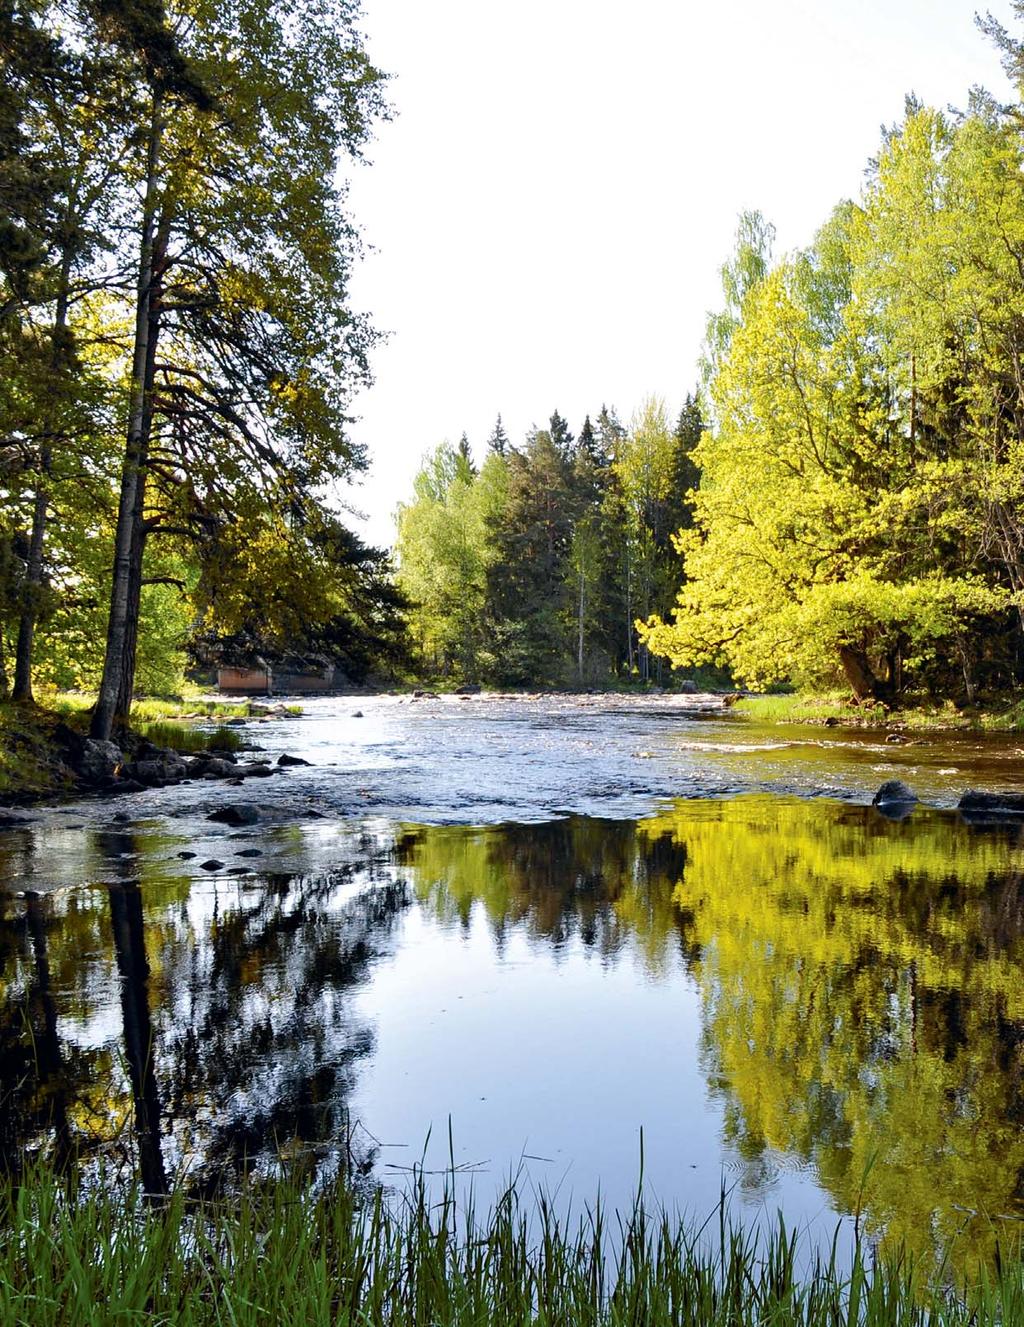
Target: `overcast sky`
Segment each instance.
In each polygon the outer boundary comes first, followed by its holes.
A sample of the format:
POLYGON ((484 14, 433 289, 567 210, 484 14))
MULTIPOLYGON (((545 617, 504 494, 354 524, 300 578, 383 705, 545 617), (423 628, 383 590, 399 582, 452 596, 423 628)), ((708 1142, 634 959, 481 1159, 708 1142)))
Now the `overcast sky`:
MULTIPOLYGON (((867 160, 878 149, 880 125, 900 119, 907 91, 934 105, 963 105, 973 83, 1009 98, 997 56, 974 26, 974 6, 961 0, 631 0, 364 0, 364 28, 373 60, 392 75, 390 97, 395 113, 351 178, 350 209, 371 248, 352 283, 352 299, 390 338, 374 355, 376 385, 356 400, 356 435, 369 448, 373 468, 347 499, 367 514, 362 534, 381 546, 393 541, 393 514, 426 451, 466 431, 479 457, 499 410, 514 443, 558 408, 576 432, 585 414, 613 404, 625 420, 653 392, 675 412, 693 383, 706 310, 718 305, 718 269, 730 250, 738 212, 757 207, 777 226, 779 252, 806 244, 838 200, 858 194, 867 160)), ((1010 26, 1011 0, 993 0, 991 11, 1010 26)))

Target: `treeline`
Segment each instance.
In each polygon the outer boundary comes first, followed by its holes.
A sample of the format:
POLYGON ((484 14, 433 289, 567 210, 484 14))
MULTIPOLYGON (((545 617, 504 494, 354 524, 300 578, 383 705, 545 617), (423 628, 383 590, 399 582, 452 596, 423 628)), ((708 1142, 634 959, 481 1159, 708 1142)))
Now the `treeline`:
MULTIPOLYGON (((649 648, 684 666, 713 660, 752 685, 786 679, 817 687, 845 679, 858 698, 892 703, 911 692, 968 702, 1018 686, 1024 678, 1024 150, 1022 104, 1004 107, 976 91, 964 113, 939 112, 909 100, 903 123, 886 132, 859 201, 840 203, 809 248, 773 262, 770 229, 758 217, 745 217, 735 255, 725 268, 726 309, 709 327, 706 369, 709 426, 693 457, 702 471, 692 527, 678 537, 686 578, 671 622, 654 620, 640 632, 649 648)), ((1024 46, 989 18, 981 27, 996 42, 1019 89, 1024 78, 1024 46)))
POLYGON ((150 690, 173 688, 187 638, 199 658, 264 649, 327 650, 357 670, 401 638, 400 605, 383 555, 365 547, 342 525, 323 495, 365 462, 348 433, 346 411, 353 391, 366 382, 373 331, 348 305, 346 284, 359 247, 337 180, 344 159, 358 156, 383 105, 383 77, 365 57, 352 0, 168 0, 16 0, 0 9, 0 356, 0 690, 28 702, 37 683, 98 687, 93 733, 101 737, 126 718, 137 677, 150 690))
POLYGON ((398 513, 399 584, 412 603, 411 622, 421 671, 444 680, 502 685, 604 685, 618 678, 659 679, 669 676, 663 660, 653 658, 637 630, 638 621, 668 610, 679 581, 680 565, 672 534, 692 523, 691 491, 699 479, 693 457, 703 427, 696 397, 690 396, 673 422, 660 401, 650 399, 626 428, 611 409, 602 408, 593 424, 588 415, 576 437, 556 410, 547 428, 533 429, 520 446, 512 446, 499 416, 478 469, 465 434, 458 446, 442 444, 427 458, 415 481, 413 498, 398 513))

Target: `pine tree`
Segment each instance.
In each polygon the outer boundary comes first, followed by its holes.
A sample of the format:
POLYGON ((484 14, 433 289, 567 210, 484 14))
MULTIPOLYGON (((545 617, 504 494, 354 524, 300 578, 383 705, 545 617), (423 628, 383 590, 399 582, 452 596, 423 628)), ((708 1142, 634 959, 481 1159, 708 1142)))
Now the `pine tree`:
POLYGON ((510 445, 508 437, 503 425, 500 411, 497 416, 495 426, 487 442, 489 450, 500 456, 504 456, 510 445))

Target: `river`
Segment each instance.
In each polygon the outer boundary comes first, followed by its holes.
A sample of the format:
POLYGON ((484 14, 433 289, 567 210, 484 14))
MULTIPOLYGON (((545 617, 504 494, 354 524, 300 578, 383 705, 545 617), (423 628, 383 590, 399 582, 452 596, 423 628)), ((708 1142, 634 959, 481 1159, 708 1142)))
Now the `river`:
POLYGON ((824 728, 761 728, 706 697, 362 698, 310 702, 302 717, 253 722, 244 733, 274 757, 284 750, 311 762, 237 789, 211 782, 36 809, 34 824, 0 834, 0 1149, 11 1167, 27 1149, 131 1165, 152 1191, 182 1183, 202 1193, 235 1183, 245 1170, 329 1173, 341 1165, 398 1187, 414 1166, 456 1170, 486 1200, 512 1176, 578 1210, 599 1192, 610 1205, 629 1205, 641 1174, 648 1198, 703 1220, 726 1188, 738 1219, 754 1222, 779 1210, 825 1245, 835 1231, 901 1238, 929 1257, 955 1237, 963 1258, 988 1250, 994 1229, 1024 1217, 1024 852, 1016 826, 967 825, 953 809, 965 787, 1024 788, 1024 766, 1017 738, 940 735, 892 746, 877 734, 824 728), (909 781, 923 801, 905 820, 888 820, 869 805, 875 787, 893 776, 909 781), (254 800, 261 822, 235 830, 206 819, 218 806, 254 800))

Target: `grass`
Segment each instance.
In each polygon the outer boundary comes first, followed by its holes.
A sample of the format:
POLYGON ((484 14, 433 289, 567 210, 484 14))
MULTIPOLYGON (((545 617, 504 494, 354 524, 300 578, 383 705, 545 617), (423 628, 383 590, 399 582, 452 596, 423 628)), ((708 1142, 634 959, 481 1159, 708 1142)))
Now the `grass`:
POLYGON ((847 692, 816 695, 792 694, 748 697, 736 702, 735 711, 757 721, 767 723, 824 723, 831 719, 842 725, 879 728, 890 727, 916 731, 943 730, 1010 732, 1024 732, 1024 702, 1004 702, 987 707, 959 708, 952 702, 910 704, 894 711, 877 704, 855 705, 847 692))
POLYGON ((482 1327, 486 1324, 535 1324, 549 1327, 877 1327, 1004 1327, 1024 1321, 1024 1275, 1018 1249, 1003 1253, 994 1270, 959 1286, 930 1286, 905 1256, 878 1263, 859 1248, 845 1270, 834 1254, 813 1259, 780 1220, 761 1238, 730 1223, 724 1202, 710 1231, 646 1212, 639 1202, 630 1213, 607 1220, 598 1206, 576 1219, 559 1218, 546 1200, 522 1202, 514 1187, 483 1217, 447 1192, 432 1199, 420 1175, 403 1197, 359 1196, 341 1180, 316 1189, 279 1178, 230 1197, 191 1203, 179 1192, 160 1202, 145 1202, 137 1190, 69 1185, 38 1163, 19 1182, 0 1182, 0 1322, 36 1327, 139 1323, 202 1327, 207 1324, 396 1327, 482 1327))

